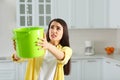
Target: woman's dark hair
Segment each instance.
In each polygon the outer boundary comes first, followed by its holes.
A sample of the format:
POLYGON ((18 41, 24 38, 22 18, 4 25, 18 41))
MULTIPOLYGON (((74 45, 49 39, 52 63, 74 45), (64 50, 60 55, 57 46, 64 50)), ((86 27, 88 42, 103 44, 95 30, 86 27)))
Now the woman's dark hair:
MULTIPOLYGON (((66 23, 63 19, 57 18, 52 20, 51 20, 48 26, 47 35, 46 33, 48 43, 50 40, 49 36, 49 32, 50 26, 53 21, 55 21, 61 24, 63 28, 63 35, 61 40, 60 43, 62 46, 66 46, 70 47, 69 41, 68 28, 66 23)), ((70 59, 66 65, 64 65, 64 73, 65 75, 69 75, 70 71, 70 59)))

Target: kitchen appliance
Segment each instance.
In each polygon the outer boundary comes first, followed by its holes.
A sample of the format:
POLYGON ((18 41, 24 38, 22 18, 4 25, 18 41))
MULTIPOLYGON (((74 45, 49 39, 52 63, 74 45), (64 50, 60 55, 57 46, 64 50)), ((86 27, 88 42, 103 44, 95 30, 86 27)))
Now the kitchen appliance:
POLYGON ((94 42, 92 41, 85 41, 85 55, 94 55, 94 42))

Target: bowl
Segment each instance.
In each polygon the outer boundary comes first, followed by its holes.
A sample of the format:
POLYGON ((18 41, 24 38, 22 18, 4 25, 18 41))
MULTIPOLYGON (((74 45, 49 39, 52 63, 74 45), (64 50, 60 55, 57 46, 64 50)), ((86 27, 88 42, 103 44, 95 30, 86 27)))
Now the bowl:
POLYGON ((109 46, 105 48, 106 53, 109 55, 113 54, 115 49, 114 47, 110 46, 109 46))

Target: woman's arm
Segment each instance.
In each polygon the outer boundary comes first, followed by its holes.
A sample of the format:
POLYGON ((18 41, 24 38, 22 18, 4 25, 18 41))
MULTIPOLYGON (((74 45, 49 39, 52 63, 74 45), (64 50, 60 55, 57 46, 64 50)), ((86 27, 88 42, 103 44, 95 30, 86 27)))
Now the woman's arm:
POLYGON ((60 50, 55 46, 49 43, 48 42, 48 46, 47 49, 59 60, 63 60, 65 55, 64 56, 64 52, 60 50))
MULTIPOLYGON (((14 54, 12 56, 12 60, 15 61, 21 60, 20 59, 16 54, 15 52, 14 54)), ((16 43, 14 39, 13 41, 13 46, 15 51, 16 51, 16 43)))
POLYGON ((37 46, 41 46, 43 49, 47 49, 49 51, 59 60, 63 60, 64 58, 64 52, 60 50, 54 45, 50 43, 46 40, 46 36, 45 34, 43 39, 39 39, 39 42, 37 42, 37 46))

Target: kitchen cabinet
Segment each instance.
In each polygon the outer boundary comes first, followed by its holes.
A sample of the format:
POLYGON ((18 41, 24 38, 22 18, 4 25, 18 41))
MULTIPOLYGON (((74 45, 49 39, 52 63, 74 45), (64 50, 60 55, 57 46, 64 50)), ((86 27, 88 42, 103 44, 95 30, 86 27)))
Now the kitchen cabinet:
POLYGON ((71 0, 51 0, 51 17, 54 18, 61 18, 65 20, 69 28, 72 28, 70 27, 72 18, 71 17, 71 7, 74 7, 72 6, 71 5, 71 0))
POLYGON ((117 62, 113 60, 109 59, 104 59, 103 64, 103 80, 120 80, 120 75, 119 77, 120 71, 120 63, 117 62))
POLYGON ((52 16, 53 18, 58 17, 62 18, 68 23, 69 27, 69 28, 73 29, 78 28, 104 28, 108 27, 108 0, 56 0, 58 1, 54 0, 52 2, 52 13, 53 11, 52 16), (61 5, 62 3, 62 7, 61 5))
POLYGON ((12 62, 14 61, 8 60, 0 60, 0 80, 24 80, 24 77, 26 69, 26 63, 28 62, 16 63, 12 62))
POLYGON ((17 77, 16 66, 17 65, 12 62, 13 61, 8 60, 0 60, 0 80, 18 80, 17 77))
POLYGON ((90 0, 52 0, 52 13, 53 11, 52 16, 52 18, 60 18, 64 19, 67 23, 69 28, 71 29, 78 28, 89 28, 89 18, 88 20, 89 16, 89 12, 88 14, 89 9, 88 5, 89 3, 88 1, 90 0))
POLYGON ((120 21, 119 23, 120 19, 120 10, 118 8, 120 7, 119 3, 120 5, 120 0, 109 0, 109 26, 112 28, 120 28, 120 21))
POLYGON ((89 21, 89 0, 71 0, 71 27, 72 29, 77 28, 90 28, 89 21))
POLYGON ((17 6, 16 11, 17 9, 17 16, 16 14, 17 20, 17 26, 42 26, 45 28, 47 28, 48 25, 50 20, 54 18, 61 18, 65 20, 67 22, 68 26, 69 29, 73 29, 80 28, 78 29, 85 28, 118 28, 120 25, 119 20, 120 22, 120 16, 119 18, 120 10, 118 10, 120 1, 118 0, 17 0, 17 6))
POLYGON ((77 60, 72 60, 71 65, 71 74, 69 76, 65 76, 65 80, 102 80, 102 59, 79 59, 77 60))
POLYGON ((108 0, 76 0, 76 4, 75 5, 74 3, 75 7, 72 12, 74 12, 72 15, 72 19, 74 19, 75 23, 71 25, 76 27, 79 28, 106 28, 108 24, 107 20, 108 20, 107 14, 108 16, 108 9, 107 11, 108 7, 108 0))
POLYGON ((87 60, 82 60, 82 80, 102 80, 102 59, 85 59, 87 60))
POLYGON ((70 75, 66 76, 65 75, 65 80, 83 80, 81 78, 82 74, 80 73, 82 72, 81 69, 82 71, 81 66, 81 61, 77 60, 71 60, 71 70, 70 75))
POLYGON ((119 13, 120 15, 120 10, 116 8, 118 8, 120 7, 119 2, 120 4, 120 0, 17 0, 17 5, 16 3, 17 9, 16 7, 17 12, 17 16, 16 14, 17 20, 17 25, 18 27, 23 26, 42 26, 45 28, 47 28, 48 25, 50 20, 54 18, 60 18, 64 19, 67 23, 69 28, 72 29, 80 28, 78 29, 85 28, 119 28, 120 26, 120 22, 119 24, 120 18, 119 13))
POLYGON ((89 7, 88 5, 89 9, 89 13, 88 11, 89 15, 89 22, 90 28, 109 28, 108 23, 108 18, 109 20, 108 16, 109 2, 109 0, 89 0, 89 7))
POLYGON ((24 62, 20 63, 16 63, 16 68, 17 76, 17 80, 24 80, 26 70, 27 62, 24 62))
POLYGON ((49 22, 51 19, 51 0, 17 0, 16 7, 17 5, 16 11, 17 9, 17 15, 16 13, 17 21, 17 25, 18 27, 25 26, 40 26, 46 28, 47 28, 47 26, 49 22))

